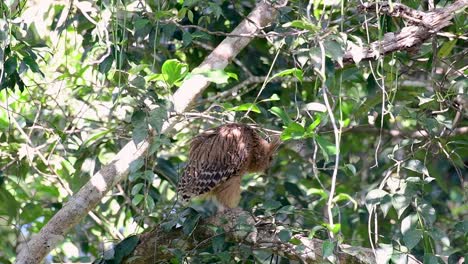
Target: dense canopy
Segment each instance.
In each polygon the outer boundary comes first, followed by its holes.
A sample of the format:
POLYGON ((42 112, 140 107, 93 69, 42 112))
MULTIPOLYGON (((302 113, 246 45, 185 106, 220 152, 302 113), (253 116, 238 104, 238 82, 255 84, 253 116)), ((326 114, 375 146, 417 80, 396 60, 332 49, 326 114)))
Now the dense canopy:
POLYGON ((468 258, 467 164, 468 158, 466 7, 468 0, 386 2, 323 0, 297 1, 226 0, 118 1, 9 0, 0 2, 0 238, 0 263, 80 262, 115 263, 289 263, 295 261, 313 263, 459 263, 468 258), (190 139, 204 130, 233 122, 247 124, 268 140, 278 135, 282 142, 266 173, 249 173, 243 177, 240 207, 217 214, 215 204, 199 198, 187 206, 178 202, 177 186, 188 157, 190 139))

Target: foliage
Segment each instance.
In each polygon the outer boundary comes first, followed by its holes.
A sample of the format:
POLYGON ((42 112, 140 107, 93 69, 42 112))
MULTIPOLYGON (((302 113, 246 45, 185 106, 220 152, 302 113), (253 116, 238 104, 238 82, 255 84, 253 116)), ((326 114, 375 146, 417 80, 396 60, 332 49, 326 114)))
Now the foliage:
MULTIPOLYGON (((282 242, 293 241, 293 235, 300 233, 327 240, 322 253, 331 260, 337 243, 374 247, 380 260, 397 262, 410 253, 426 263, 455 262, 468 251, 466 239, 468 231, 466 185, 467 140, 466 131, 466 68, 463 60, 467 50, 462 39, 467 20, 459 13, 443 33, 414 50, 396 52, 372 61, 349 64, 342 62, 347 45, 367 43, 381 39, 388 32, 396 32, 406 25, 405 19, 373 13, 357 13, 357 3, 352 1, 313 1, 312 10, 306 1, 292 1, 280 10, 280 18, 270 29, 277 34, 255 39, 226 70, 202 72, 213 82, 191 111, 183 114, 186 126, 173 135, 157 134, 148 159, 135 161, 127 181, 121 182, 111 194, 67 235, 62 245, 51 253, 49 261, 89 261, 101 256, 113 243, 161 223, 171 228, 181 225, 189 237, 200 219, 199 210, 184 210, 174 203, 177 179, 187 157, 189 139, 204 129, 232 121, 259 124, 265 135, 280 134, 284 143, 266 175, 252 174, 244 176, 241 207, 257 215, 272 217, 284 227, 278 234, 282 242), (334 226, 325 212, 331 194, 334 226), (335 193, 330 194, 334 166, 338 167, 335 193), (333 123, 342 131, 334 138, 333 123), (238 84, 254 77, 261 80, 238 84), (327 96, 331 105, 329 110, 324 100, 327 96), (175 208, 176 216, 169 214, 175 208)), ((167 117, 175 115, 168 100, 180 85, 212 50, 250 11, 255 4, 253 0, 233 1, 146 1, 50 2, 21 0, 0 2, 0 237, 0 262, 11 263, 22 243, 39 230, 85 182, 115 155, 128 140, 141 141, 149 136, 149 126, 159 131, 167 117)), ((181 263, 185 258, 196 262, 265 262, 271 259, 287 263, 267 250, 254 250, 226 240, 220 230, 210 243, 187 253, 174 247, 172 263, 181 263)), ((412 8, 428 11, 424 1, 402 1, 412 8)), ((440 1, 436 7, 447 6, 452 1, 440 1)))

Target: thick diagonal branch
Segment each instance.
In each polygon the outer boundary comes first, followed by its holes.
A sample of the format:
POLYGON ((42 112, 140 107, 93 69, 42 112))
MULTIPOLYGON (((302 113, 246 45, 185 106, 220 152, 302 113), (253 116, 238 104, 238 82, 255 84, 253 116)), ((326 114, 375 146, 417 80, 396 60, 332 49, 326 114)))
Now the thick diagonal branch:
POLYGON ((349 45, 347 50, 343 56, 343 60, 348 63, 357 62, 364 60, 372 60, 392 52, 406 50, 418 46, 445 27, 450 25, 455 13, 462 10, 468 6, 468 0, 459 0, 444 8, 438 9, 431 12, 424 12, 412 9, 402 4, 393 3, 392 6, 384 2, 364 5, 362 9, 366 11, 374 10, 380 13, 402 18, 408 22, 409 26, 404 27, 401 31, 396 33, 392 32, 386 33, 382 40, 377 41, 365 46, 359 46, 355 44, 349 45))

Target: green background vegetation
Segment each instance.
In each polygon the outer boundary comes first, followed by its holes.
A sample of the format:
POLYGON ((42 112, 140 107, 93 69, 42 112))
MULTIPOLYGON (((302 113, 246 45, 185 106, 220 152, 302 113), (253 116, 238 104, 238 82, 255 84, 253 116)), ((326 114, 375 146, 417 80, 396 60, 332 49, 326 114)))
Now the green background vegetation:
MULTIPOLYGON (((290 1, 280 12, 278 20, 265 31, 277 33, 256 37, 224 71, 212 71, 209 76, 213 82, 184 116, 175 134, 157 136, 154 154, 147 157, 142 167, 132 173, 111 192, 93 212, 70 231, 61 245, 47 259, 57 261, 92 261, 124 237, 150 229, 166 218, 174 203, 177 180, 186 161, 189 139, 205 129, 233 121, 259 125, 264 136, 280 133, 284 142, 266 175, 251 174, 244 177, 241 207, 255 215, 269 215, 285 226, 280 239, 289 242, 293 234, 299 233, 326 240, 333 231, 335 242, 371 247, 369 236, 395 263, 408 252, 426 263, 455 262, 468 251, 466 238, 468 231, 466 188, 467 136, 460 128, 466 128, 467 83, 466 74, 466 17, 462 12, 437 36, 412 50, 396 52, 374 60, 342 65, 347 43, 369 43, 383 38, 384 33, 398 31, 408 23, 400 18, 358 11, 357 1, 324 1, 314 1, 309 14, 307 1, 290 1), (340 163, 335 164, 336 148, 332 122, 324 107, 324 86, 326 86, 336 125, 342 129, 339 145, 340 163), (338 166, 333 212, 336 226, 328 226, 326 207, 334 165, 338 166)), ((99 1, 95 2, 39 1, 5 1, 0 4, 0 193, 0 263, 12 263, 21 244, 40 229, 93 174, 110 161, 126 142, 143 140, 148 134, 148 123, 157 129, 171 112, 170 97, 186 77, 255 6, 255 1, 99 1), (160 110, 149 111, 148 104, 160 110)), ((185 259, 195 262, 251 263, 274 260, 289 263, 266 251, 256 251, 217 239, 212 244, 187 252, 177 252, 171 262, 180 263, 185 259)), ((426 1, 403 1, 407 6, 424 11, 429 10, 426 1)), ((436 7, 444 7, 452 1, 439 1, 436 7)))

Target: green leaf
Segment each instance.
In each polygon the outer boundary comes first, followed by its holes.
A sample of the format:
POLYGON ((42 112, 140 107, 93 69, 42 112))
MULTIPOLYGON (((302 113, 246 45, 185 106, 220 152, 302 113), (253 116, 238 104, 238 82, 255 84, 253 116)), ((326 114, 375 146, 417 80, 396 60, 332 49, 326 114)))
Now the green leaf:
POLYGON ((324 104, 316 102, 311 102, 306 104, 303 109, 306 110, 315 112, 319 112, 323 113, 327 111, 326 106, 324 104))
POLYGON ((314 121, 307 127, 305 135, 307 137, 313 137, 315 134, 315 130, 317 126, 321 123, 321 117, 320 115, 316 115, 316 117, 314 121))
POLYGON ((410 160, 404 164, 403 167, 410 170, 429 176, 429 173, 426 167, 421 161, 417 160, 410 160))
POLYGON ((325 230, 327 229, 323 226, 322 226, 316 225, 318 226, 314 226, 309 233, 308 238, 310 239, 314 237, 316 232, 320 230, 325 230))
POLYGON ((344 193, 340 193, 334 197, 333 200, 334 203, 338 203, 340 201, 349 201, 354 204, 353 205, 354 210, 356 210, 358 206, 357 201, 350 196, 349 194, 344 193))
POLYGON ((324 224, 327 229, 333 233, 336 234, 341 230, 341 224, 338 224, 336 223, 332 225, 328 224, 324 224))
POLYGON ((431 226, 432 226, 436 219, 436 212, 434 208, 429 204, 427 203, 422 203, 424 204, 419 204, 417 209, 418 211, 422 216, 424 220, 426 225, 431 226))
POLYGON ((438 57, 443 58, 447 57, 451 52, 455 46, 457 42, 457 39, 455 39, 450 41, 444 42, 438 51, 438 57))
POLYGON ((139 194, 138 194, 134 196, 132 200, 132 205, 136 206, 137 205, 143 200, 144 196, 145 195, 139 194))
POLYGON ((132 137, 133 141, 137 144, 145 140, 148 135, 147 123, 146 119, 146 115, 147 114, 142 111, 138 110, 133 113, 131 120, 133 127, 132 137))
POLYGON ((117 245, 115 246, 114 250, 114 254, 113 263, 121 263, 123 259, 132 253, 138 244, 139 240, 139 236, 134 235, 129 237, 128 237, 123 240, 117 245))
POLYGON ((170 60, 166 60, 162 66, 161 73, 162 71, 162 76, 165 82, 171 87, 175 84, 177 85, 188 73, 188 68, 187 64, 179 62, 178 60, 174 59, 168 59, 170 60))
POLYGON ((344 64, 343 63, 343 60, 344 50, 342 46, 338 42, 334 41, 325 41, 325 50, 327 57, 328 57, 335 61, 340 65, 344 64))
POLYGON ((280 207, 281 205, 282 204, 278 201, 274 200, 266 200, 264 203, 263 208, 265 208, 267 210, 274 210, 280 207))
POLYGON ((280 137, 282 141, 283 140, 284 141, 292 139, 300 139, 304 137, 305 129, 304 127, 296 122, 293 122, 288 125, 288 126, 282 133, 280 137))
POLYGON ((167 112, 165 108, 161 106, 159 106, 152 110, 151 111, 149 114, 149 123, 153 129, 154 129, 159 133, 161 130, 164 122, 167 118, 167 112))
POLYGON ((318 195, 322 197, 322 199, 328 199, 328 194, 324 190, 316 188, 311 188, 307 190, 307 196, 314 194, 318 195))
POLYGON ((413 229, 403 234, 403 241, 405 246, 408 247, 409 250, 413 249, 419 242, 422 238, 423 232, 420 230, 413 229))
POLYGON ((319 27, 313 24, 306 20, 296 20, 283 24, 283 27, 291 27, 308 30, 311 32, 317 32, 321 29, 319 27))
POLYGON ((144 184, 143 183, 139 183, 137 184, 132 187, 131 194, 134 196, 139 193, 142 188, 143 188, 144 184))
MULTIPOLYGON (((216 253, 222 252, 224 248, 225 242, 225 236, 223 232, 223 230, 219 230, 216 235, 212 238, 212 243, 213 251, 216 253)), ((221 229, 220 227, 219 229, 221 229)))
POLYGON ((233 79, 238 80, 238 77, 236 73, 232 72, 225 72, 228 76, 228 77, 233 79))
POLYGON ((411 202, 411 198, 401 194, 394 194, 392 197, 392 204, 396 211, 397 211, 398 217, 399 219, 403 213, 408 206, 409 206, 411 202))
POLYGON ((351 172, 353 176, 355 176, 357 171, 354 165, 352 164, 345 164, 345 168, 346 168, 351 172))
POLYGON ((462 220, 464 221, 459 221, 455 226, 455 230, 457 230, 459 232, 466 234, 468 234, 468 220, 462 220))
POLYGON ((370 191, 369 191, 365 199, 366 206, 369 212, 370 210, 370 208, 374 205, 379 204, 384 196, 388 195, 389 194, 385 191, 380 189, 375 189, 370 191))
POLYGON ((17 65, 17 58, 15 57, 10 57, 4 64, 4 68, 5 74, 9 75, 16 71, 17 65))
POLYGON ((193 38, 191 34, 185 31, 184 30, 182 37, 183 42, 183 46, 185 47, 189 46, 192 43, 193 39, 193 38))
POLYGON ((273 79, 278 77, 282 77, 286 76, 291 75, 295 76, 298 80, 302 82, 303 80, 303 71, 299 69, 295 68, 290 68, 292 69, 287 69, 273 75, 269 80, 269 81, 273 80, 273 79))
POLYGON ((278 236, 282 242, 287 243, 291 239, 292 235, 290 231, 286 229, 281 230, 278 234, 278 236))
POLYGON ((327 240, 323 242, 322 247, 322 256, 324 259, 329 257, 333 255, 335 247, 335 243, 332 241, 327 240))
POLYGON ((380 208, 382 211, 383 213, 383 215, 385 218, 389 210, 392 206, 392 197, 388 196, 390 195, 386 195, 381 199, 380 204, 380 208))
POLYGON ((445 263, 442 259, 435 255, 430 253, 425 253, 424 256, 424 264, 443 264, 445 263))
POLYGON ((17 215, 19 211, 20 205, 14 196, 8 191, 2 187, 1 189, 0 187, 0 214, 5 214, 11 217, 11 219, 12 219, 17 216, 17 215))
POLYGON ((191 23, 193 23, 194 14, 193 13, 191 10, 188 10, 187 15, 188 18, 191 23))
POLYGON ((274 101, 278 101, 280 100, 279 96, 275 93, 276 94, 273 94, 270 98, 259 101, 261 102, 265 102, 274 101))
POLYGON ((140 169, 144 164, 144 159, 140 158, 139 158, 135 160, 130 163, 129 169, 130 173, 133 173, 140 169))
POLYGON ((419 218, 417 214, 413 213, 414 214, 410 214, 403 218, 402 222, 401 220, 400 232, 404 234, 410 230, 415 229, 419 220, 418 220, 419 218))
POLYGON ((134 25, 135 29, 135 31, 138 31, 143 30, 146 25, 150 25, 150 21, 148 19, 142 18, 137 18, 135 21, 134 25))
POLYGON ((274 115, 280 118, 285 126, 289 125, 292 121, 289 116, 285 113, 283 109, 279 108, 280 107, 272 106, 269 111, 274 115))
POLYGON ((152 197, 148 195, 145 200, 145 205, 148 211, 153 211, 155 207, 155 203, 152 197))
POLYGON ((97 132, 93 134, 88 138, 84 141, 82 145, 86 147, 84 148, 89 148, 91 145, 96 144, 97 144, 96 142, 102 139, 108 134, 112 132, 112 130, 97 130, 97 132))
POLYGON ((35 73, 39 73, 42 77, 46 77, 45 76, 40 69, 39 66, 35 60, 30 56, 25 56, 23 59, 23 61, 28 67, 31 71, 35 73))
POLYGON ((295 208, 295 207, 291 205, 286 205, 288 206, 284 206, 277 211, 277 213, 290 214, 294 214, 296 209, 295 208))
POLYGON ((141 64, 137 65, 131 68, 128 72, 131 74, 137 74, 143 70, 148 68, 150 66, 147 64, 141 64))
POLYGON ((192 212, 188 215, 183 224, 183 230, 184 234, 189 235, 191 234, 197 225, 200 219, 201 215, 195 211, 190 211, 192 212))
POLYGON ((318 135, 315 135, 315 139, 321 150, 326 162, 328 162, 330 154, 331 155, 335 155, 337 152, 335 145, 330 142, 324 138, 318 135))
POLYGON ((246 111, 251 111, 257 113, 262 113, 256 104, 249 103, 245 103, 245 104, 227 109, 227 110, 232 111, 240 112, 243 111, 248 112, 246 111))

